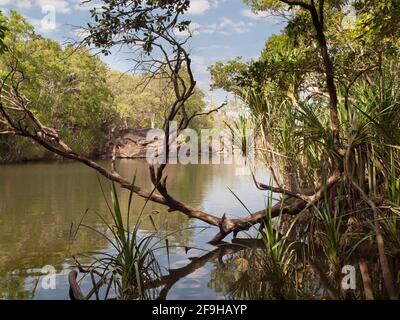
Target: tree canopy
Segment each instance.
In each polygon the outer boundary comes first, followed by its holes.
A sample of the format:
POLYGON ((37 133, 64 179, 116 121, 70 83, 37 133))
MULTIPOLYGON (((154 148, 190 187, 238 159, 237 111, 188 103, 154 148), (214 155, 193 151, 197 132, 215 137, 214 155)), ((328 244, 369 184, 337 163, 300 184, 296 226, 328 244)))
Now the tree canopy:
MULTIPOLYGON (((87 155, 97 155, 101 153, 106 140, 111 138, 111 131, 129 128, 149 128, 152 124, 162 126, 167 111, 174 98, 172 84, 161 76, 150 75, 145 72, 134 75, 111 70, 98 56, 94 56, 86 46, 67 45, 63 47, 57 42, 43 37, 36 33, 32 25, 27 22, 25 18, 15 11, 11 11, 9 18, 1 14, 2 24, 4 28, 4 45, 7 49, 0 55, 0 70, 3 78, 14 66, 18 65, 18 76, 24 80, 21 84, 21 91, 31 102, 32 110, 41 122, 51 124, 70 145, 77 151, 87 155)), ((15 137, 0 137, 0 158, 4 160, 17 160, 47 157, 48 153, 30 141, 15 137)), ((188 112, 202 112, 205 108, 204 95, 197 87, 187 103, 188 112)), ((195 119, 192 125, 197 128, 206 124, 207 119, 195 119)))

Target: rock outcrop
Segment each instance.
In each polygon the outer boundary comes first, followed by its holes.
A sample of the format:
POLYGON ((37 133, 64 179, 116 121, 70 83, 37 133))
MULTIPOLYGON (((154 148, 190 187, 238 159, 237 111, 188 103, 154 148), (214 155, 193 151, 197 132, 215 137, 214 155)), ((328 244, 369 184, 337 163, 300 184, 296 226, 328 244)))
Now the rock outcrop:
POLYGON ((146 139, 147 137, 147 133, 152 129, 126 129, 115 133, 113 138, 106 144, 105 151, 105 157, 111 157, 113 152, 114 146, 116 147, 115 152, 116 157, 119 158, 131 159, 136 158, 145 158, 148 150, 149 146, 154 140, 150 141, 146 139))

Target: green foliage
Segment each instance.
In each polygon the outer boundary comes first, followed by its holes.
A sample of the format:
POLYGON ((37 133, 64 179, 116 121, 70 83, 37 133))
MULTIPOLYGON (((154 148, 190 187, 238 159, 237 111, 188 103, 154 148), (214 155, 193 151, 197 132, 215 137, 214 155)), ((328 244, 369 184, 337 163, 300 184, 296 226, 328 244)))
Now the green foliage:
POLYGON ((169 101, 172 97, 164 92, 167 90, 165 82, 164 85, 161 80, 154 80, 147 83, 144 76, 133 76, 126 73, 124 74, 117 71, 111 71, 107 80, 108 84, 114 95, 113 107, 118 114, 120 121, 119 127, 124 128, 145 128, 150 127, 152 120, 157 127, 162 126, 163 117, 169 105, 169 101))
POLYGON ((335 208, 334 213, 330 212, 330 206, 326 203, 319 208, 315 208, 316 211, 322 225, 321 231, 317 235, 317 240, 321 245, 323 249, 330 266, 332 272, 337 272, 340 268, 343 262, 345 251, 345 242, 346 234, 342 231, 343 225, 343 220, 340 215, 338 206, 335 208))
POLYGON ((233 138, 233 146, 239 149, 242 155, 246 155, 247 151, 252 149, 251 148, 255 146, 251 146, 247 145, 251 142, 249 138, 254 128, 254 125, 251 118, 246 117, 243 113, 238 119, 233 122, 233 124, 225 123, 231 133, 231 137, 233 138))
POLYGON ((155 43, 160 36, 164 36, 173 29, 177 29, 183 31, 187 29, 190 22, 185 20, 181 21, 178 17, 188 10, 190 4, 190 0, 165 1, 166 0, 144 1, 112 0, 104 0, 102 4, 101 10, 91 9, 92 17, 95 23, 87 25, 90 33, 86 40, 89 44, 103 49, 103 53, 108 54, 111 47, 118 43, 133 44, 140 44, 145 53, 149 54, 153 49, 155 43), (118 33, 123 36, 117 37, 118 33))
MULTIPOLYGON (((6 31, 3 44, 9 48, 0 57, 0 72, 3 77, 16 63, 24 79, 19 90, 31 101, 31 109, 41 122, 57 130, 64 141, 76 152, 90 156, 97 156, 101 154, 105 143, 110 137, 112 129, 147 128, 153 125, 162 127, 166 113, 175 99, 171 83, 162 77, 155 76, 151 81, 148 74, 131 75, 109 70, 106 64, 97 57, 90 54, 88 49, 82 46, 77 48, 71 45, 63 47, 56 42, 37 35, 33 27, 17 11, 11 11, 9 17, 1 16, 6 31)), ((18 137, 0 137, 0 160, 10 161, 46 158, 52 155, 31 142, 18 137)), ((190 116, 193 112, 203 112, 205 107, 204 94, 201 90, 195 89, 193 94, 186 103, 186 110, 190 116)), ((190 124, 194 129, 208 126, 210 120, 205 117, 198 117, 190 124)), ((180 120, 179 115, 176 120, 180 120)))
MULTIPOLYGON (((11 11, 10 16, 7 20, 7 33, 4 41, 9 50, 0 57, 0 68, 3 75, 7 73, 9 69, 17 63, 19 71, 23 74, 24 81, 21 85, 21 91, 31 102, 31 109, 41 122, 49 124, 59 131, 64 140, 79 152, 90 155, 100 149, 112 117, 112 93, 106 83, 107 66, 99 59, 90 55, 84 47, 76 48, 69 46, 62 48, 57 42, 37 36, 32 26, 28 24, 24 18, 15 11, 11 11)), ((30 151, 25 149, 29 143, 20 141, 17 137, 5 143, 10 146, 6 152, 12 154, 7 156, 23 159, 33 157, 30 151)))
POLYGON ((286 5, 283 1, 275 0, 244 0, 243 2, 249 6, 256 12, 260 11, 273 10, 277 10, 282 9, 286 7, 286 5))
MULTIPOLYGON (((400 7, 397 0, 382 1, 378 0, 357 0, 355 3, 355 8, 359 17, 358 26, 358 30, 363 38, 367 39, 372 36, 377 41, 383 41, 390 45, 390 37, 397 37, 400 31, 400 7)), ((371 40, 370 44, 372 44, 371 40)))
MULTIPOLYGON (((90 274, 93 282, 93 288, 86 298, 89 299, 94 293, 99 300, 99 291, 102 286, 106 286, 105 296, 104 299, 109 299, 112 288, 117 298, 121 300, 138 299, 145 300, 154 298, 152 291, 145 288, 145 284, 154 277, 161 275, 161 271, 154 255, 154 251, 160 248, 160 244, 163 239, 158 238, 156 233, 150 233, 146 235, 141 234, 140 225, 143 219, 143 208, 133 226, 130 223, 130 219, 133 202, 133 191, 130 192, 126 213, 124 215, 115 185, 112 185, 111 198, 111 205, 107 204, 112 221, 112 224, 108 223, 109 218, 97 213, 107 228, 104 232, 99 231, 85 224, 81 221, 77 226, 74 237, 76 236, 80 228, 87 228, 98 234, 105 239, 113 250, 112 255, 108 252, 100 252, 90 257, 92 261, 90 274), (101 275, 100 279, 95 280, 94 274, 101 275)), ((135 182, 136 174, 133 179, 133 183, 135 182)), ((106 196, 104 201, 108 202, 106 196)))
POLYGON ((243 88, 252 88, 261 91, 269 83, 273 82, 280 90, 281 94, 286 94, 293 98, 297 98, 298 92, 301 88, 306 76, 311 68, 315 67, 315 50, 307 46, 296 46, 296 42, 287 33, 271 36, 267 41, 259 59, 255 61, 251 61, 247 63, 242 62, 237 58, 226 63, 218 62, 210 68, 212 81, 211 89, 221 88, 242 97, 243 88))
MULTIPOLYGON (((301 168, 318 167, 323 161, 325 169, 329 171, 335 158, 330 128, 330 116, 328 110, 329 100, 326 93, 326 81, 319 46, 315 39, 310 15, 307 10, 298 6, 293 6, 288 24, 281 34, 269 37, 258 60, 247 62, 241 62, 237 59, 224 63, 219 62, 211 68, 212 88, 223 88, 239 96, 250 109, 259 129, 258 134, 265 148, 283 155, 279 157, 263 154, 272 161, 278 160, 285 171, 304 178, 297 185, 309 185, 318 176, 301 168)), ((398 60, 399 41, 392 31, 377 30, 372 31, 366 25, 366 15, 380 25, 379 19, 383 19, 378 12, 383 5, 387 23, 396 29, 397 9, 392 2, 384 3, 380 1, 356 1, 343 8, 344 2, 326 1, 325 6, 325 32, 330 52, 334 60, 338 94, 343 142, 346 143, 352 135, 351 130, 365 131, 372 130, 370 137, 384 140, 379 142, 397 144, 396 115, 397 109, 395 101, 382 101, 389 97, 396 98, 388 92, 397 89, 395 71, 391 73, 392 80, 385 79, 386 69, 395 67, 398 60), (362 121, 367 127, 362 128, 362 121)), ((254 11, 287 9, 283 1, 246 1, 254 11)))
POLYGON ((209 68, 213 84, 212 82, 211 89, 217 89, 221 88, 228 92, 238 93, 239 87, 237 78, 240 77, 247 68, 246 64, 242 62, 240 56, 224 64, 221 62, 217 62, 209 68))
MULTIPOLYGON (((120 128, 148 128, 152 125, 159 128, 164 125, 165 115, 173 103, 175 98, 174 93, 169 81, 166 79, 151 78, 149 74, 135 75, 125 74, 115 71, 111 71, 107 80, 108 85, 114 96, 113 107, 114 111, 118 114, 118 120, 114 123, 120 128)), ((194 93, 186 103, 186 109, 189 115, 195 112, 204 112, 205 107, 204 94, 200 89, 195 89, 194 93)), ((191 123, 191 127, 195 129, 206 126, 209 119, 204 117, 196 119, 191 123)), ((176 120, 179 121, 179 116, 176 120)))
POLYGON ((281 221, 281 216, 278 217, 276 222, 272 218, 272 193, 269 193, 266 209, 266 217, 262 228, 258 231, 265 248, 265 256, 261 258, 267 271, 269 278, 270 276, 277 286, 283 285, 288 279, 289 273, 293 272, 293 268, 295 260, 294 242, 289 240, 289 236, 295 223, 292 222, 287 231, 282 235, 280 231, 283 225, 281 221))
MULTIPOLYGON (((277 13, 289 8, 291 15, 287 25, 280 35, 269 37, 258 61, 242 62, 247 67, 231 71, 233 64, 218 64, 218 70, 229 70, 235 85, 225 86, 241 98, 249 109, 258 130, 258 143, 263 145, 260 154, 270 167, 276 168, 283 186, 289 189, 313 194, 338 167, 343 172, 340 181, 325 196, 325 200, 306 208, 304 215, 313 217, 316 224, 306 223, 311 232, 305 231, 300 223, 295 228, 299 235, 317 244, 318 252, 322 252, 328 263, 330 273, 336 280, 340 278, 340 269, 347 260, 356 261, 361 256, 369 255, 378 283, 384 276, 386 289, 391 281, 385 276, 392 272, 396 287, 400 271, 396 264, 391 272, 384 266, 385 250, 392 265, 398 254, 399 232, 399 177, 400 171, 399 100, 399 7, 396 1, 324 1, 324 33, 334 66, 335 79, 334 84, 338 97, 337 105, 340 127, 340 143, 346 151, 345 155, 339 156, 334 147, 331 128, 331 98, 327 93, 326 66, 323 62, 320 43, 316 40, 315 29, 311 22, 310 7, 295 4, 290 8, 283 4, 287 1, 245 1, 255 10, 271 10, 277 13), (378 240, 380 231, 384 237, 383 241, 378 240), (378 258, 382 265, 375 263, 378 258)), ((320 1, 308 2, 303 0, 303 4, 315 5, 315 9, 318 14, 320 1)), ((223 83, 213 76, 214 85, 221 88, 223 83)), ((267 238, 274 240, 272 229, 267 238)), ((325 272, 317 272, 322 281, 325 272)), ((381 294, 374 291, 376 298, 381 294)))
POLYGON ((4 40, 7 30, 8 30, 6 26, 6 19, 2 13, 1 9, 0 12, 0 55, 7 51, 7 47, 5 43, 4 44, 4 40))
MULTIPOLYGON (((243 2, 250 6, 254 11, 278 11, 285 9, 292 8, 290 9, 296 8, 300 8, 309 5, 309 1, 293 1, 294 3, 290 5, 290 1, 280 0, 244 0, 243 2)), ((328 0, 323 2, 327 3, 326 4, 333 8, 340 8, 348 2, 347 0, 328 0)), ((317 5, 321 1, 317 0, 313 2, 317 5)))

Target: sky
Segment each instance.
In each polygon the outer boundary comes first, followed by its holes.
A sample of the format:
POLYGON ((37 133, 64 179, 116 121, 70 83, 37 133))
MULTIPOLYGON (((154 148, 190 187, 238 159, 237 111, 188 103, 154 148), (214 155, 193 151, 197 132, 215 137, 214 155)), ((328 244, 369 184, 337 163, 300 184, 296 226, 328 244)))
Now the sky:
MULTIPOLYGON (((206 94, 208 100, 220 104, 228 94, 220 90, 212 92, 209 90, 210 76, 207 68, 217 61, 227 61, 236 57, 241 57, 244 61, 257 58, 261 51, 267 38, 272 34, 277 33, 284 27, 283 22, 274 17, 263 14, 255 14, 240 0, 192 0, 190 8, 186 15, 187 19, 192 21, 192 28, 195 32, 189 44, 193 63, 193 68, 198 85, 206 94)), ((89 10, 99 2, 98 0, 82 4, 82 0, 0 0, 0 8, 6 14, 9 9, 14 9, 22 13, 41 35, 55 40, 62 43, 70 42, 79 37, 79 26, 84 26, 91 21, 89 10)), ((125 71, 130 69, 129 63, 123 55, 118 53, 102 58, 114 69, 125 71)))

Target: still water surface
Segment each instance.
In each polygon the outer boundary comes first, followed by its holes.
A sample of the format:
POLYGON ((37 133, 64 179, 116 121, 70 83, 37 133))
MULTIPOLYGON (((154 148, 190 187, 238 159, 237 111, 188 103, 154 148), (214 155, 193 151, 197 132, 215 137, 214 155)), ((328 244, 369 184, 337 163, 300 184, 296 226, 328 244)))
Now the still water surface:
MULTIPOLYGON (((99 230, 105 228, 94 212, 107 216, 107 207, 99 183, 99 179, 94 171, 79 163, 40 163, 17 165, 0 165, 0 299, 69 299, 67 274, 74 266, 72 254, 109 249, 107 243, 93 232, 86 230, 80 231, 74 241, 70 240, 71 223, 78 223, 84 212, 89 209, 84 221, 88 225, 99 230), (47 265, 53 265, 57 271, 56 290, 43 290, 41 268, 47 265)), ((180 230, 169 237, 170 246, 181 246, 181 248, 170 248, 169 264, 166 251, 160 250, 157 254, 160 262, 167 273, 169 269, 180 269, 182 277, 175 279, 167 293, 166 299, 221 299, 230 298, 227 281, 235 278, 227 275, 222 261, 216 256, 193 265, 193 258, 203 256, 215 248, 206 244, 218 230, 214 228, 202 229, 203 223, 191 220, 179 213, 167 213, 165 207, 151 203, 146 206, 146 213, 151 213, 160 232, 165 233, 180 230), (187 252, 184 247, 198 247, 187 252)), ((255 188, 251 176, 239 175, 235 165, 171 165, 168 170, 169 191, 180 200, 205 211, 221 216, 225 213, 235 216, 243 216, 247 212, 230 191, 229 187, 243 201, 249 210, 256 211, 265 206, 265 194, 255 188)), ((148 175, 147 164, 141 160, 121 160, 118 165, 120 173, 124 176, 131 177, 137 170, 137 184, 152 190, 148 175)), ((147 218, 141 225, 142 232, 154 231, 152 224, 147 218)), ((142 209, 143 200, 137 198, 134 205, 136 214, 142 209)), ((127 202, 128 191, 120 191, 122 204, 127 202)), ((108 193, 110 189, 107 181, 100 179, 104 189, 108 193)), ((88 284, 83 283, 82 289, 88 291, 88 284)))

